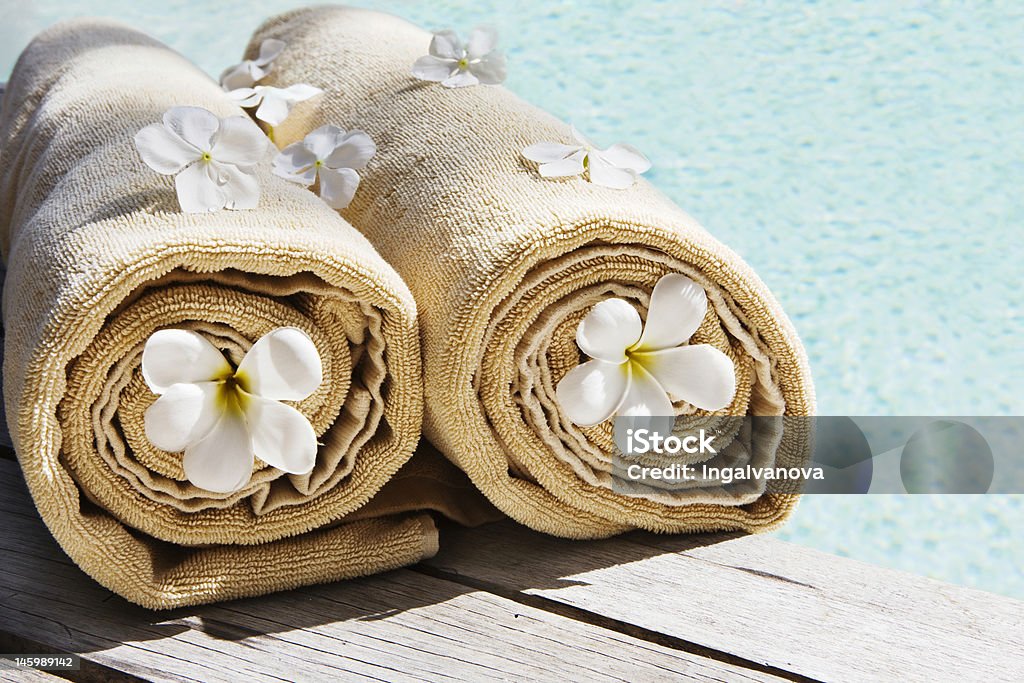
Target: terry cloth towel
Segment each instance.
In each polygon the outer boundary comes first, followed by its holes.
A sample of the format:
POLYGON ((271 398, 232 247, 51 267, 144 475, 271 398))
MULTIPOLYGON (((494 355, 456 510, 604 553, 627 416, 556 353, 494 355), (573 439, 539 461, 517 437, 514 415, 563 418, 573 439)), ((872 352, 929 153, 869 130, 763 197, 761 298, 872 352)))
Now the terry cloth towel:
POLYGON ((410 458, 419 439, 422 414, 420 350, 414 300, 402 280, 363 237, 312 193, 272 175, 268 162, 257 172, 262 194, 258 210, 187 214, 179 210, 172 178, 155 174, 143 164, 134 146, 133 135, 175 105, 200 105, 220 116, 240 115, 216 83, 181 56, 145 35, 112 22, 74 21, 46 30, 22 53, 4 95, 0 126, 0 240, 7 269, 3 306, 5 328, 4 395, 11 434, 26 481, 43 519, 69 556, 104 586, 144 607, 165 608, 258 594, 377 572, 413 563, 437 552, 437 532, 430 515, 409 508, 439 508, 459 519, 472 513, 472 500, 445 498, 459 484, 435 462, 409 463, 390 490, 387 484, 410 458), (313 424, 320 445, 315 468, 306 476, 287 475, 256 460, 251 482, 238 493, 214 495, 186 481, 180 455, 157 450, 145 437, 142 414, 155 399, 140 374, 141 349, 149 336, 161 328, 187 328, 204 335, 236 364, 256 339, 282 325, 302 328, 313 340, 323 360, 324 382, 314 394, 295 405, 313 424), (428 481, 444 483, 432 499, 428 481))
MULTIPOLYGON (((653 285, 666 273, 684 273, 707 289, 708 315, 691 342, 713 344, 734 360, 738 387, 733 404, 708 420, 752 414, 785 416, 736 431, 714 465, 784 467, 805 463, 810 439, 806 421, 790 418, 814 413, 813 390, 805 354, 788 318, 762 282, 742 260, 645 181, 621 192, 593 185, 585 179, 547 180, 520 155, 525 146, 544 141, 570 141, 568 126, 498 86, 451 88, 413 78, 410 67, 427 52, 432 35, 392 15, 359 9, 332 7, 297 10, 269 20, 254 34, 246 55, 254 56, 263 40, 274 37, 287 43, 264 83, 281 86, 302 82, 325 89, 324 96, 298 105, 274 136, 282 149, 325 123, 368 132, 378 148, 350 207, 340 213, 364 233, 407 282, 420 308, 425 380, 425 436, 466 473, 498 508, 533 529, 568 537, 603 537, 634 527, 667 532, 770 529, 780 523, 796 504, 796 495, 767 490, 765 481, 695 481, 679 488, 631 487, 616 468, 610 422, 581 430, 561 414, 554 389, 566 372, 584 360, 574 341, 578 323, 597 302, 615 296, 631 301, 645 316, 653 285)), ((680 413, 695 410, 677 403, 680 413)))

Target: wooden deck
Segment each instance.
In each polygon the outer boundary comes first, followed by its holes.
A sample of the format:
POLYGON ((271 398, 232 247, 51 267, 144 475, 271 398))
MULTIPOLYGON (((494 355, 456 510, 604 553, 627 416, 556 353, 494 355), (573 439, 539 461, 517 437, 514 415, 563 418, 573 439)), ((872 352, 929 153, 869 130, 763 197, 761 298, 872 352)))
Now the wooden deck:
MULTIPOLYGON (((77 680, 239 681, 313 681, 359 679, 389 681, 506 680, 602 681, 695 680, 734 681, 807 680, 1021 680, 1024 675, 1024 603, 823 554, 763 536, 660 537, 638 533, 602 542, 569 542, 542 536, 506 521, 474 530, 443 528, 441 554, 427 563, 377 576, 254 599, 168 612, 150 612, 127 603, 90 580, 57 547, 35 511, 9 451, 0 460, 0 511, 7 522, 0 529, 0 650, 11 653, 76 653, 82 656, 82 670, 61 674, 77 680)), ((54 674, 0 670, 0 681, 58 681, 54 674)))

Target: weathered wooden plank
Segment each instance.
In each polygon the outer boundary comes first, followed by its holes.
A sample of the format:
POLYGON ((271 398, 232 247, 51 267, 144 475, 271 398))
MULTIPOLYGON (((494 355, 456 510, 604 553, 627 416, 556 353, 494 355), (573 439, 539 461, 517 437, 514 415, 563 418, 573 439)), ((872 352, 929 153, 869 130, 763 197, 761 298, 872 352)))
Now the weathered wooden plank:
POLYGON ((568 543, 532 532, 508 521, 470 531, 454 530, 447 535, 438 556, 426 563, 441 577, 449 577, 541 607, 573 613, 582 610, 617 622, 620 628, 638 628, 820 680, 946 680, 957 671, 975 680, 1024 680, 1024 602, 832 556, 764 536, 716 535, 666 538, 640 533, 606 541, 568 543))
POLYGON ((78 570, 57 547, 31 505, 14 463, 0 461, 0 512, 8 522, 0 527, 0 632, 56 651, 79 653, 87 664, 155 681, 297 681, 333 678, 395 681, 438 680, 778 680, 771 675, 686 652, 522 604, 497 595, 410 570, 255 599, 157 614, 132 606, 101 588, 78 570))
POLYGON ((0 665, 0 683, 60 683, 66 679, 47 672, 31 669, 21 669, 5 668, 0 665))

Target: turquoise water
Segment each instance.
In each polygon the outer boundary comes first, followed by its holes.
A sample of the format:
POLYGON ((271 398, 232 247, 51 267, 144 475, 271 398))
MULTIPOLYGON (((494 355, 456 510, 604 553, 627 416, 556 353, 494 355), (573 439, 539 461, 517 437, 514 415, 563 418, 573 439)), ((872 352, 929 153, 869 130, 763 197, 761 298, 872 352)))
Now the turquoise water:
MULTIPOLYGON (((798 327, 812 361, 821 414, 1024 415, 1024 357, 1019 350, 1024 332, 1023 268, 1024 186, 1024 7, 1012 2, 927 9, 887 2, 810 4, 774 10, 750 3, 644 2, 400 2, 356 3, 396 12, 426 27, 468 30, 480 22, 498 27, 510 59, 508 87, 566 119, 600 142, 628 141, 652 157, 651 180, 747 259, 771 287, 798 327)), ((780 537, 823 550, 1024 598, 1023 496, 951 497, 808 497, 780 537)), ((149 31, 188 55, 212 75, 237 60, 252 30, 269 14, 306 3, 266 0, 174 1, 132 4, 107 0, 35 2, 0 0, 0 79, 34 32, 57 20, 78 15, 113 16, 149 31)))

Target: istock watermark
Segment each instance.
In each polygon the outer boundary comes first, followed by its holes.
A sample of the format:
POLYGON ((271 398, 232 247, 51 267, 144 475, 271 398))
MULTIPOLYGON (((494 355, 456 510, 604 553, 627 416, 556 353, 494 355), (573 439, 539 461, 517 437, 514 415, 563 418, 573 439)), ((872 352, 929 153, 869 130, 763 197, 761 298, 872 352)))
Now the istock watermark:
POLYGON ((698 434, 679 437, 674 434, 664 436, 654 430, 644 428, 636 429, 630 428, 626 431, 628 451, 634 453, 646 453, 651 452, 670 455, 682 452, 688 453, 717 454, 712 444, 716 435, 708 435, 704 429, 700 429, 698 434))
POLYGON ((731 494, 741 497, 763 493, 892 494, 957 494, 1024 493, 1024 417, 961 417, 743 416, 617 417, 614 433, 617 452, 613 460, 613 488, 626 495, 664 495, 686 490, 688 497, 705 490, 709 497, 731 494))

